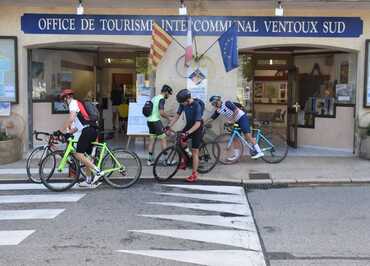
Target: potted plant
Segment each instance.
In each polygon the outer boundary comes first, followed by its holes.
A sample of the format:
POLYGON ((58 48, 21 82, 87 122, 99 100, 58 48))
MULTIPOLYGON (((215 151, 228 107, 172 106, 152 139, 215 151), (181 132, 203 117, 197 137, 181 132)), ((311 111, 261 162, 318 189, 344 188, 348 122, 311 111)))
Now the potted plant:
POLYGON ((0 130, 0 165, 5 164, 11 163, 20 160, 22 157, 22 143, 20 139, 18 137, 14 136, 8 134, 6 128, 11 125, 9 124, 10 125, 5 125, 5 130, 0 130))

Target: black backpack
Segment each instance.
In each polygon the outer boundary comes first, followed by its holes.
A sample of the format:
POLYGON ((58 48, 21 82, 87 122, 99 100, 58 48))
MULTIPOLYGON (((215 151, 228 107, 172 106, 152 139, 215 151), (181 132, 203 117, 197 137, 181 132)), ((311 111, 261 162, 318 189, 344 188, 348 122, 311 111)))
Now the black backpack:
POLYGON ((96 127, 98 125, 100 114, 98 109, 94 103, 90 101, 82 102, 84 101, 78 101, 78 104, 80 111, 78 115, 79 120, 80 120, 83 125, 88 125, 96 127))
POLYGON ((203 115, 205 108, 205 104, 204 103, 201 99, 195 98, 193 99, 198 102, 200 104, 201 108, 202 115, 203 115))
POLYGON ((237 102, 233 102, 234 105, 241 110, 245 112, 246 112, 246 110, 244 106, 237 102))
POLYGON ((149 117, 152 113, 153 109, 153 104, 151 100, 147 101, 146 101, 142 109, 142 112, 145 117, 149 117))

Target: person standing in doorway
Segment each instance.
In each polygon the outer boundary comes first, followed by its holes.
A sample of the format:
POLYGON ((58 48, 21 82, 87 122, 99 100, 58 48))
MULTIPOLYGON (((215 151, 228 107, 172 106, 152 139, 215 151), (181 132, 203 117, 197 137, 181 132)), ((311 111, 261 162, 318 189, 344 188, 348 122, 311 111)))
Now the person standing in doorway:
POLYGON ((124 84, 122 84, 118 87, 115 87, 111 92, 112 111, 112 122, 113 130, 116 130, 116 123, 118 116, 118 106, 123 103, 124 92, 123 90, 124 84))
POLYGON ((163 125, 161 121, 161 116, 169 121, 171 116, 164 111, 165 102, 173 92, 172 88, 167 85, 163 85, 162 89, 160 94, 152 98, 151 102, 153 103, 153 109, 151 114, 147 120, 148 129, 149 127, 150 139, 148 148, 149 154, 147 164, 149 166, 153 165, 153 159, 154 145, 155 139, 159 139, 161 146, 162 150, 166 148, 167 144, 166 141, 166 137, 163 125))

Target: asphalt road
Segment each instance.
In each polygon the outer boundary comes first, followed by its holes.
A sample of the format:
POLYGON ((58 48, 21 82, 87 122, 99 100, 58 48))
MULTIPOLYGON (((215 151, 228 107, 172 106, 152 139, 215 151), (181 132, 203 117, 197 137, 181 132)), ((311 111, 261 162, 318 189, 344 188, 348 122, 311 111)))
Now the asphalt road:
POLYGON ((146 179, 128 190, 116 190, 102 186, 92 190, 83 190, 77 189, 62 193, 49 192, 41 187, 19 184, 0 184, 0 265, 12 266, 27 265, 149 265, 177 266, 188 265, 236 266, 250 265, 295 266, 304 265, 334 265, 339 266, 370 265, 370 217, 368 213, 370 198, 370 186, 352 187, 292 188, 248 191, 249 205, 243 189, 239 186, 220 183, 200 183, 198 187, 190 187, 184 183, 180 183, 183 187, 171 187, 162 185, 146 179), (258 237, 258 229, 261 236, 263 241, 258 237))
POLYGON ((351 187, 326 187, 254 190, 248 192, 249 197, 268 257, 272 266, 294 266, 298 265, 302 266, 315 265, 335 266, 370 265, 370 186, 351 187))

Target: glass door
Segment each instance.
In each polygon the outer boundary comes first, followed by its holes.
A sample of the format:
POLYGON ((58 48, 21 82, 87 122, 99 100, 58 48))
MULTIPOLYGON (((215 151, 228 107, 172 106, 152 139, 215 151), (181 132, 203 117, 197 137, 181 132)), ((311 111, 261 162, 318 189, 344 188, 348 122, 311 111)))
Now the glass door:
POLYGON ((298 68, 294 67, 288 71, 288 121, 287 136, 288 144, 293 147, 297 149, 298 141, 298 115, 300 108, 299 100, 298 79, 298 68))

